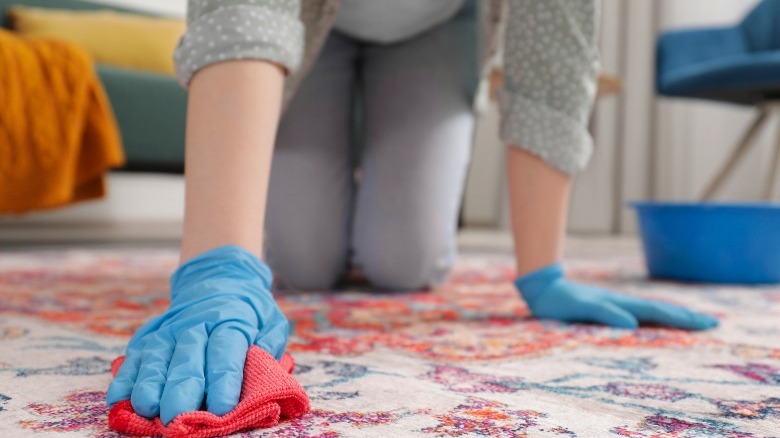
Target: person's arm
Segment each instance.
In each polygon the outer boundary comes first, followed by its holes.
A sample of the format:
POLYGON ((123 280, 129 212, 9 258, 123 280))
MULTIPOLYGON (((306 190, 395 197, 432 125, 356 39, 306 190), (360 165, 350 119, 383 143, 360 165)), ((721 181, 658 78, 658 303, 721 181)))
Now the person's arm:
POLYGON ((261 261, 263 222, 271 157, 281 104, 283 69, 273 63, 253 60, 224 62, 206 67, 195 74, 189 88, 185 174, 186 203, 180 265, 171 278, 171 305, 169 311, 149 321, 138 330, 128 344, 125 361, 109 387, 106 399, 110 405, 129 399, 136 413, 150 418, 159 416, 166 425, 181 413, 200 409, 204 399, 210 412, 223 415, 232 410, 238 402, 242 381, 244 362, 249 345, 258 345, 279 359, 286 345, 288 323, 270 294, 271 272, 261 261))
POLYGON ((585 167, 592 152, 592 140, 587 127, 596 92, 599 58, 597 46, 598 22, 598 0, 564 0, 552 2, 540 2, 533 0, 510 0, 507 28, 505 36, 503 88, 500 95, 501 113, 501 137, 509 146, 507 161, 510 208, 518 274, 522 276, 559 261, 562 254, 572 176, 585 167))
POLYGON ((266 198, 272 154, 280 113, 284 74, 280 66, 268 62, 246 61, 233 61, 213 65, 203 69, 195 75, 190 85, 187 124, 185 174, 186 197, 181 257, 182 262, 206 251, 223 245, 234 244, 245 248, 261 258, 266 198))
POLYGON ((189 0, 187 14, 188 27, 174 54, 177 75, 182 85, 189 89, 186 147, 186 195, 181 262, 220 245, 236 244, 261 257, 266 195, 273 147, 279 119, 285 74, 299 67, 303 50, 303 29, 299 18, 300 0, 189 0))
POLYGON ((688 329, 707 329, 718 324, 714 318, 678 306, 618 294, 602 288, 576 283, 566 279, 561 262, 572 176, 584 168, 592 152, 592 142, 587 126, 595 95, 598 67, 597 35, 598 11, 596 0, 563 0, 552 2, 529 0, 512 0, 505 42, 505 87, 501 95, 502 137, 508 145, 508 177, 512 231, 514 239, 518 278, 515 283, 534 316, 570 322, 593 322, 624 328, 635 328, 641 323, 654 323, 688 329))
POLYGON ((523 276, 532 272, 561 260, 564 243, 571 178, 566 174, 546 163, 542 159, 519 147, 511 147, 508 151, 508 177, 511 226, 514 243, 518 276, 523 276))
POLYGON ((280 115, 285 71, 294 71, 301 62, 304 29, 298 19, 300 0, 190 0, 188 8, 188 28, 175 53, 177 74, 183 86, 189 87, 185 171, 186 203, 180 265, 171 277, 171 304, 168 311, 145 322, 128 342, 125 360, 106 393, 109 407, 127 399, 138 414, 151 418, 159 416, 166 425, 181 413, 199 410, 204 402, 208 411, 220 416, 230 412, 237 405, 242 385, 244 364, 248 348, 255 345, 280 360, 286 346, 289 324, 271 295, 272 273, 261 260, 263 225, 272 151, 280 115))

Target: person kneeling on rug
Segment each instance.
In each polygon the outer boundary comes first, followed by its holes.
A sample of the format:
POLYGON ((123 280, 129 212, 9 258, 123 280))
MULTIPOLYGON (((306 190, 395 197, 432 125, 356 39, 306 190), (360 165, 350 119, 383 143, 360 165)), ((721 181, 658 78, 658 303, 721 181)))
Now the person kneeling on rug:
POLYGON ((717 326, 715 318, 674 305, 636 298, 567 280, 560 264, 572 175, 584 168, 593 148, 587 125, 596 89, 597 65, 597 0, 548 2, 513 0, 505 10, 499 0, 479 2, 458 0, 416 1, 334 0, 303 2, 291 0, 190 0, 188 29, 174 54, 179 78, 189 90, 186 155, 186 206, 180 266, 171 278, 171 309, 142 326, 129 342, 125 361, 108 389, 107 401, 111 406, 128 399, 136 413, 169 423, 180 414, 201 409, 220 416, 230 413, 240 400, 246 352, 253 345, 281 360, 288 337, 288 322, 271 295, 271 267, 285 286, 300 289, 327 289, 335 286, 355 267, 379 290, 406 290, 432 287, 444 279, 454 262, 458 213, 470 152, 475 116, 471 107, 478 79, 489 71, 488 61, 497 48, 497 23, 506 18, 504 89, 502 99, 502 137, 508 145, 508 180, 518 279, 515 284, 535 317, 568 322, 589 322, 630 329, 646 322, 695 331, 717 326), (263 262, 263 230, 267 232, 267 263, 263 262), (360 179, 354 176, 359 161, 360 179))

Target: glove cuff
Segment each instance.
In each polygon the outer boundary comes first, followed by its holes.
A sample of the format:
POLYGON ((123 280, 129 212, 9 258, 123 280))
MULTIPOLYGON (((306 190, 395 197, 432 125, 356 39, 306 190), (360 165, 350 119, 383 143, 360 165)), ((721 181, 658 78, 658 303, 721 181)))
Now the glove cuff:
POLYGON ((517 288, 526 302, 531 305, 544 293, 547 287, 555 281, 564 277, 563 266, 559 263, 553 263, 516 279, 514 283, 517 288))
POLYGON ((173 300, 175 292, 187 287, 187 283, 191 282, 190 278, 194 276, 200 279, 207 277, 225 277, 247 279, 251 280, 256 278, 261 280, 265 290, 269 291, 273 280, 272 271, 267 265, 251 252, 237 245, 224 245, 202 253, 190 259, 178 267, 171 277, 170 284, 173 300))

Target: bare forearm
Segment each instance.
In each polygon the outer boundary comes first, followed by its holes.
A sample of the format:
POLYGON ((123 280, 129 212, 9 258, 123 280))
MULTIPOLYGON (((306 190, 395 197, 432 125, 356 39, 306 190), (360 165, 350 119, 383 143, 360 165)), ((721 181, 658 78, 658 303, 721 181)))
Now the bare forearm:
POLYGON ((558 261, 561 259, 565 234, 570 186, 570 176, 554 168, 536 156, 518 147, 508 147, 508 176, 511 225, 514 241, 518 277, 558 261))
POLYGON ((266 198, 272 154, 280 112, 284 74, 282 68, 272 63, 257 61, 233 61, 213 65, 199 71, 190 83, 187 121, 185 171, 186 196, 181 258, 182 262, 210 249, 227 244, 239 245, 261 257, 266 198))

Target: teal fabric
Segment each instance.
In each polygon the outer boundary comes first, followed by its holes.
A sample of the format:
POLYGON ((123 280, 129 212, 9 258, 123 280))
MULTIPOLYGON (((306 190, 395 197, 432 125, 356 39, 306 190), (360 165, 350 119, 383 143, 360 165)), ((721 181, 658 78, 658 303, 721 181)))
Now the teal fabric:
POLYGON ((668 31, 659 37, 657 48, 657 90, 659 94, 669 96, 690 97, 751 104, 780 98, 780 0, 764 0, 749 13, 741 23, 731 27, 690 29, 668 31))
POLYGON ((127 160, 127 167, 132 170, 179 172, 183 170, 187 93, 178 83, 175 77, 102 65, 98 65, 97 69, 113 107, 121 132, 127 160))
POLYGON ((780 1, 776 0, 764 0, 755 7, 745 18, 739 26, 741 30, 745 33, 746 39, 752 52, 760 52, 780 50, 780 1))
MULTIPOLYGON (((120 129, 127 162, 124 170, 150 171, 182 173, 184 164, 184 139, 187 101, 187 93, 172 76, 127 69, 98 64, 96 69, 108 95, 120 129)), ((106 9, 148 15, 120 8, 76 0, 0 0, 0 25, 7 28, 8 24, 5 12, 10 6, 17 5, 63 9, 86 10, 106 9)))

